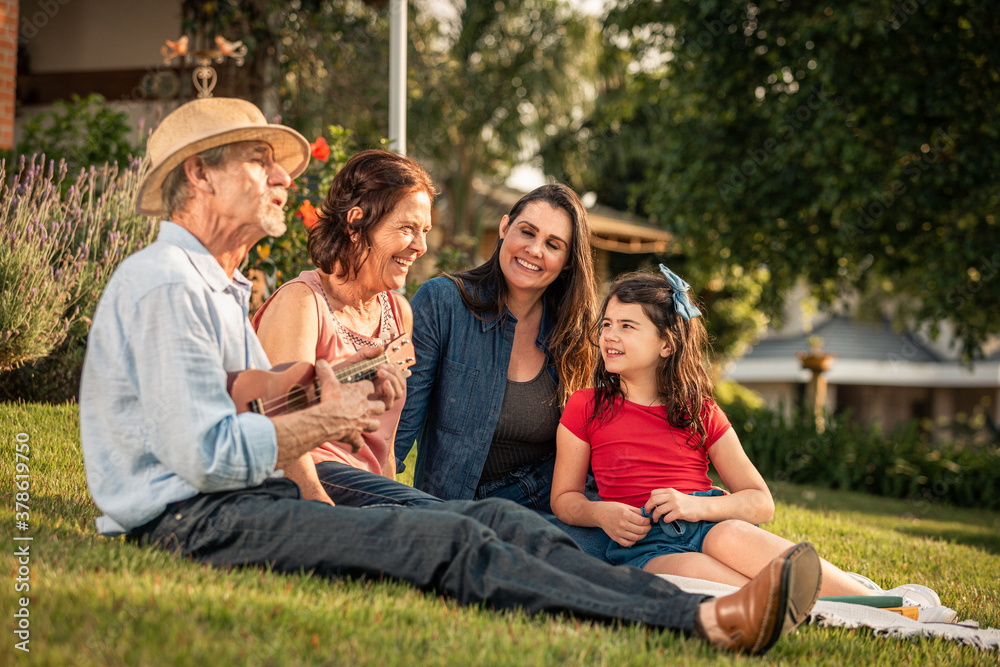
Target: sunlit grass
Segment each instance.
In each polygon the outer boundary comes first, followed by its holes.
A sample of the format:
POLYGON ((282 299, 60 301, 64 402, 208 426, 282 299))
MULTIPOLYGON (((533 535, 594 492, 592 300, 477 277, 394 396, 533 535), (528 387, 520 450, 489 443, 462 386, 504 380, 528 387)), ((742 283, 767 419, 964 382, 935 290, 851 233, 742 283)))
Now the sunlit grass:
MULTIPOLYGON (((98 515, 85 485, 75 406, 0 405, 2 519, 13 527, 14 434, 27 432, 31 449, 31 658, 33 664, 128 665, 414 665, 708 665, 741 663, 755 660, 718 653, 701 642, 639 626, 603 626, 575 620, 462 607, 399 582, 329 581, 305 574, 281 575, 258 569, 222 571, 96 534, 92 522, 98 515)), ((776 483, 777 517, 769 528, 792 539, 809 539, 833 562, 890 586, 909 581, 925 583, 939 591, 945 603, 985 626, 1000 626, 1000 514, 901 501, 776 483)), ((767 655, 767 662, 819 665, 919 664, 996 664, 997 655, 939 640, 886 641, 865 630, 838 630, 809 626, 781 642, 767 655)), ((5 572, 11 573, 1 595, 4 610, 14 609, 19 595, 12 586, 17 566, 10 547, 4 549, 5 572)), ((7 632, 0 648, 0 662, 6 665, 27 657, 13 647, 18 638, 7 632)))

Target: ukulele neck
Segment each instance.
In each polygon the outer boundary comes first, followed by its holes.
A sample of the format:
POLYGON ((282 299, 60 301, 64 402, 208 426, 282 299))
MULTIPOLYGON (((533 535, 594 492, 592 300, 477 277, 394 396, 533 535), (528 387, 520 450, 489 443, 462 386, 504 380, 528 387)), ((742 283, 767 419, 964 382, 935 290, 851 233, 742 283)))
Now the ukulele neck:
POLYGON ((377 375, 377 367, 389 361, 384 353, 377 357, 359 362, 348 367, 339 369, 334 369, 334 373, 339 383, 344 384, 351 383, 363 380, 374 380, 377 375))

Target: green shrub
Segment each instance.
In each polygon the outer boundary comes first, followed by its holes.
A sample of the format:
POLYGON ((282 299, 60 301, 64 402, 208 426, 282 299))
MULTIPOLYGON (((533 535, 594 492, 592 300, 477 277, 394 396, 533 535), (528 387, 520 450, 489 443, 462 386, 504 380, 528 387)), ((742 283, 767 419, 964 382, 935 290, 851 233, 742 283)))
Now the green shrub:
POLYGON ((67 171, 64 163, 56 164, 40 156, 22 161, 10 184, 0 167, 0 347, 0 398, 58 402, 76 395, 86 337, 96 304, 112 272, 124 258, 150 241, 155 233, 155 221, 134 213, 134 202, 143 167, 137 160, 121 171, 116 165, 82 171, 76 183, 61 191, 67 171))
POLYGON ((17 153, 22 156, 43 155, 52 163, 63 161, 66 165, 69 178, 66 187, 74 183, 81 171, 86 172, 93 166, 111 164, 126 165, 135 156, 142 155, 141 141, 134 144, 128 137, 133 132, 127 114, 113 109, 100 94, 91 94, 84 98, 74 94, 69 101, 60 100, 53 103, 53 109, 27 119, 22 125, 22 135, 16 147, 17 153))
POLYGON ((808 410, 798 409, 788 419, 773 411, 737 400, 728 402, 721 396, 719 401, 740 437, 746 452, 765 478, 800 484, 815 484, 897 498, 908 498, 920 503, 948 502, 958 506, 1000 510, 1000 497, 994 491, 1000 487, 1000 448, 997 443, 973 445, 962 442, 931 442, 916 420, 884 434, 878 426, 853 422, 849 414, 826 415, 824 432, 817 432, 813 416, 808 410))
POLYGON ((55 163, 49 161, 47 175, 45 159, 41 158, 37 163, 33 160, 22 168, 11 184, 7 185, 5 174, 6 164, 0 170, 0 297, 0 371, 10 370, 24 363, 46 355, 65 339, 77 313, 66 314, 72 290, 82 272, 80 249, 72 250, 65 243, 66 238, 74 236, 79 222, 62 217, 59 187, 65 176, 64 165, 54 174, 55 163))

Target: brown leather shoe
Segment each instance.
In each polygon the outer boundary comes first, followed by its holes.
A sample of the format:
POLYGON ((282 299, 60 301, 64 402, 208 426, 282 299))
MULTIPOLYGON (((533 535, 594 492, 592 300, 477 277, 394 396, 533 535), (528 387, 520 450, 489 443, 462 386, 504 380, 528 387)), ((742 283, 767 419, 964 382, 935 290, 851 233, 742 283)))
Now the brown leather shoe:
POLYGON ((817 599, 821 582, 821 563, 815 547, 804 541, 773 561, 738 592, 715 599, 715 614, 719 627, 729 639, 715 643, 722 648, 755 654, 763 653, 770 649, 781 635, 792 630, 805 620, 817 599))

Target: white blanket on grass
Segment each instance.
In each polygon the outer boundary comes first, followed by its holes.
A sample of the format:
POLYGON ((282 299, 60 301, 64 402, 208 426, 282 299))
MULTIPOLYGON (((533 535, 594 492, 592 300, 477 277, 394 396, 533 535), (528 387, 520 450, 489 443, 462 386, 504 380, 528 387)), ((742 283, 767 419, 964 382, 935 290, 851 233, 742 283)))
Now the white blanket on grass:
MULTIPOLYGON (((919 637, 937 637, 975 647, 982 650, 1000 650, 1000 630, 992 628, 981 629, 975 621, 964 621, 960 623, 925 623, 910 619, 896 613, 868 606, 820 600, 815 604, 808 621, 822 626, 852 628, 865 627, 871 628, 875 633, 893 639, 919 637)), ((728 585, 704 580, 672 575, 659 575, 687 592, 720 596, 734 592, 738 588, 728 585)))

